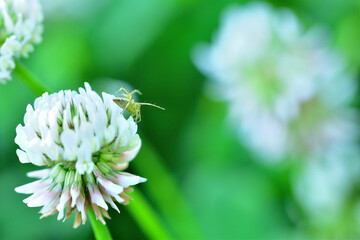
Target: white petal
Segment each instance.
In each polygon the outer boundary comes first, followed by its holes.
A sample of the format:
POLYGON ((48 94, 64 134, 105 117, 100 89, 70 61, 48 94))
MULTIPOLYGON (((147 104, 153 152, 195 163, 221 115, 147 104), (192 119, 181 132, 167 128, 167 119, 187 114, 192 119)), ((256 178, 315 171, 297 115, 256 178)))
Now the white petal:
MULTIPOLYGON (((134 159, 138 153, 141 147, 141 141, 137 134, 134 137, 133 144, 138 144, 135 147, 130 150, 124 152, 120 158, 121 162, 125 162, 130 161, 134 159)), ((131 147, 133 147, 132 145, 131 147)))
POLYGON ((21 193, 28 194, 35 193, 42 189, 46 188, 50 185, 42 183, 42 180, 38 180, 18 187, 14 189, 16 192, 21 193))
POLYGON ((57 219, 58 220, 62 219, 64 216, 64 210, 65 206, 70 199, 70 192, 68 187, 66 190, 62 192, 59 202, 59 203, 56 208, 59 212, 57 219))
POLYGON ((16 128, 16 132, 15 143, 21 148, 25 150, 27 149, 28 143, 28 137, 25 131, 25 127, 23 127, 20 123, 16 128))
POLYGON ((89 185, 88 184, 88 189, 90 194, 91 200, 91 202, 96 204, 101 207, 107 210, 108 210, 108 207, 103 198, 101 193, 97 187, 96 186, 92 187, 89 185))
POLYGON ((60 137, 62 145, 64 146, 64 156, 65 160, 75 160, 76 158, 77 150, 79 142, 79 138, 75 132, 69 129, 63 131, 60 137))
MULTIPOLYGON (((54 188, 50 191, 42 194, 38 197, 30 200, 27 200, 27 205, 30 207, 37 207, 44 206, 48 204, 54 200, 56 198, 60 198, 59 191, 54 188)), ((24 202, 26 200, 25 198, 24 202)))
POLYGON ((79 198, 80 193, 79 189, 74 185, 73 185, 70 190, 70 192, 72 200, 71 207, 74 207, 77 201, 78 196, 79 198))
POLYGON ((17 149, 16 152, 20 162, 23 163, 29 163, 30 161, 29 157, 28 157, 27 153, 26 153, 23 151, 19 149, 17 149))
POLYGON ((83 194, 80 194, 78 198, 77 199, 76 203, 76 207, 79 212, 81 212, 81 214, 83 222, 86 221, 86 217, 85 204, 85 198, 83 194))
POLYGON ((47 177, 51 170, 49 169, 42 169, 44 170, 40 170, 32 171, 27 173, 27 176, 33 178, 39 178, 41 179, 47 177))
POLYGON ((117 194, 121 194, 119 193, 123 192, 123 187, 115 184, 112 182, 106 179, 104 179, 98 178, 99 183, 103 186, 106 191, 109 192, 117 194))
POLYGON ((127 187, 138 184, 139 183, 147 181, 147 179, 134 175, 124 172, 122 172, 117 176, 116 181, 117 183, 124 187, 127 187))
MULTIPOLYGON (((111 196, 106 193, 103 194, 103 196, 104 200, 110 204, 112 208, 114 208, 119 214, 120 212, 120 211, 112 199, 111 196)), ((102 189, 104 193, 105 192, 106 192, 106 191, 102 189)))

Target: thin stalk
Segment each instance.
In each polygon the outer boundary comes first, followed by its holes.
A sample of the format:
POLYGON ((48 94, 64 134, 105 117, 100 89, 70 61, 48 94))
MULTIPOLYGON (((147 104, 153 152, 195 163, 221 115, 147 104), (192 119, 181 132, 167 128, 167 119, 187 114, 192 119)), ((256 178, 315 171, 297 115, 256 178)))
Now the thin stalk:
POLYGON ((94 212, 91 207, 89 207, 88 212, 88 214, 90 221, 95 237, 96 240, 112 240, 112 238, 108 228, 107 225, 102 224, 99 220, 97 220, 94 212))
POLYGON ((38 96, 41 96, 44 92, 48 91, 46 89, 38 79, 30 72, 18 61, 17 60, 15 69, 13 73, 26 85, 38 96))
MULTIPOLYGON (((146 139, 142 137, 142 147, 137 157, 137 160, 133 161, 132 164, 143 176, 151 176, 148 184, 144 184, 145 189, 158 209, 159 209, 161 214, 167 221, 174 232, 177 239, 203 239, 198 223, 190 207, 184 197, 184 194, 182 193, 170 172, 163 163, 163 160, 156 151, 146 139), (166 194, 160 194, 161 190, 166 191, 166 194)), ((133 202, 137 202, 136 198, 133 202)))
POLYGON ((137 190, 130 194, 134 199, 127 207, 130 213, 137 222, 144 233, 147 235, 148 239, 163 240, 172 239, 155 212, 146 199, 139 190, 137 190))

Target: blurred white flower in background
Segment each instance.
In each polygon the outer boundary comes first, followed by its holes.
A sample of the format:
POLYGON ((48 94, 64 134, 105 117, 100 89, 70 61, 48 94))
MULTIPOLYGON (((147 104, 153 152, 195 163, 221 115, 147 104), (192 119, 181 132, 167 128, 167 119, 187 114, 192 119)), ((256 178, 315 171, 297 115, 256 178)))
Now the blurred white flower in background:
POLYGON ((40 212, 44 217, 59 212, 58 219, 63 219, 65 207, 67 209, 65 219, 69 217, 72 211, 76 211, 75 227, 79 226, 81 219, 85 224, 88 205, 92 207, 98 219, 104 223, 103 216, 108 217, 107 211, 108 207, 106 202, 111 205, 114 209, 118 210, 113 200, 125 204, 130 199, 125 193, 130 191, 129 186, 146 181, 146 179, 120 171, 126 168, 128 164, 137 154, 141 146, 141 141, 137 131, 137 126, 131 117, 126 120, 122 114, 123 110, 113 102, 114 96, 104 93, 100 96, 92 90, 89 84, 85 82, 85 89, 79 87, 79 92, 68 90, 51 94, 45 93, 35 100, 34 107, 28 105, 24 119, 24 126, 18 125, 16 129, 17 134, 15 140, 20 148, 17 152, 20 162, 48 167, 42 170, 29 173, 29 176, 41 179, 17 188, 15 191, 32 195, 23 201, 30 207, 44 206, 40 212))
POLYGON ((357 85, 351 74, 347 72, 345 60, 329 46, 327 33, 321 28, 315 27, 305 31, 296 17, 291 11, 286 9, 276 10, 266 3, 251 3, 246 6, 232 6, 225 11, 218 32, 214 35, 212 44, 202 44, 196 47, 194 54, 194 63, 211 81, 211 95, 218 100, 225 100, 229 105, 229 118, 239 134, 241 141, 250 148, 258 158, 267 163, 274 163, 289 159, 302 160, 300 169, 297 175, 292 176, 293 191, 296 199, 314 222, 322 223, 336 219, 349 195, 359 173, 360 155, 356 145, 359 139, 358 112, 349 107, 355 93, 357 85))
POLYGON ((274 10, 270 5, 263 3, 251 3, 246 6, 233 6, 225 11, 218 31, 214 36, 212 44, 202 44, 197 47, 194 56, 195 63, 202 72, 213 81, 214 95, 229 103, 231 121, 239 131, 240 136, 244 144, 248 145, 262 160, 270 162, 278 162, 289 156, 306 155, 313 155, 313 149, 322 151, 328 147, 327 142, 338 144, 340 138, 351 139, 355 138, 356 131, 347 131, 350 127, 348 123, 353 121, 354 115, 343 109, 352 99, 356 86, 349 74, 345 72, 345 65, 342 59, 335 51, 331 50, 327 41, 325 31, 319 28, 313 28, 305 32, 295 15, 289 9, 274 10))
POLYGON ((353 145, 348 148, 335 148, 322 155, 317 159, 309 159, 298 173, 293 176, 293 187, 295 196, 298 200, 299 203, 310 217, 309 219, 314 225, 328 224, 335 220, 336 221, 340 218, 346 204, 347 198, 354 190, 354 185, 353 183, 358 181, 360 163, 359 152, 353 145))
POLYGON ((43 16, 42 10, 38 0, 0 0, 0 78, 0 82, 5 84, 7 80, 11 80, 11 73, 15 67, 15 59, 22 57, 28 57, 28 54, 34 49, 33 45, 38 43, 42 40, 41 36, 43 31, 43 24, 42 26, 43 16))

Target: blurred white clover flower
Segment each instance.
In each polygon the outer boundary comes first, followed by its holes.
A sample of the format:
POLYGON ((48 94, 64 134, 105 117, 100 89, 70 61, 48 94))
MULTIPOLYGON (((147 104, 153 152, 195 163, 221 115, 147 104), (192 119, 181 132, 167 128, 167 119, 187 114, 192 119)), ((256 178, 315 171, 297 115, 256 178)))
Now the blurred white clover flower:
POLYGON ((88 83, 85 83, 85 89, 79 87, 79 92, 68 90, 51 94, 45 93, 35 100, 34 108, 28 104, 24 118, 24 126, 18 125, 16 129, 17 134, 15 140, 20 148, 16 151, 21 163, 31 163, 38 166, 45 166, 45 169, 29 173, 28 176, 41 179, 15 189, 18 193, 33 194, 23 201, 30 207, 36 207, 43 206, 40 212, 42 217, 58 213, 58 220, 62 219, 66 208, 65 220, 70 216, 72 211, 76 210, 75 228, 79 225, 81 221, 85 224, 87 208, 91 206, 95 213, 97 218, 105 224, 103 216, 108 217, 107 211, 108 207, 106 202, 119 212, 115 202, 126 204, 130 198, 125 193, 131 190, 130 186, 146 181, 146 179, 120 171, 127 167, 129 162, 136 156, 141 146, 141 140, 137 133, 137 125, 131 117, 126 120, 122 114, 122 109, 113 102, 114 96, 106 93, 102 94, 103 98, 93 91, 88 83))
POLYGON ((11 80, 11 73, 15 67, 15 59, 22 57, 28 57, 28 54, 34 49, 33 45, 41 42, 42 38, 43 27, 42 23, 43 19, 43 14, 39 0, 0 0, 0 78, 0 82, 5 84, 7 80, 11 80))
POLYGON ((349 196, 355 188, 358 179, 360 167, 359 150, 354 146, 349 146, 346 148, 333 148, 325 154, 321 154, 317 158, 309 159, 298 173, 293 176, 292 183, 295 197, 302 208, 308 216, 311 223, 317 225, 328 224, 338 220, 343 211, 349 196))
POLYGON ((244 6, 233 6, 226 10, 223 16, 219 30, 213 39, 213 44, 201 44, 195 49, 194 62, 203 73, 213 80, 213 87, 216 91, 216 97, 229 102, 230 118, 235 126, 239 129, 239 134, 244 142, 265 161, 279 161, 292 154, 303 153, 312 154, 313 149, 318 150, 323 142, 319 145, 318 139, 325 140, 334 144, 342 138, 349 140, 355 138, 356 131, 345 131, 336 127, 343 127, 347 130, 353 127, 352 122, 355 114, 350 113, 344 108, 352 98, 356 87, 352 79, 345 71, 345 65, 339 55, 331 49, 325 40, 327 36, 321 28, 312 28, 305 33, 296 17, 289 9, 274 10, 269 4, 257 2, 244 6))

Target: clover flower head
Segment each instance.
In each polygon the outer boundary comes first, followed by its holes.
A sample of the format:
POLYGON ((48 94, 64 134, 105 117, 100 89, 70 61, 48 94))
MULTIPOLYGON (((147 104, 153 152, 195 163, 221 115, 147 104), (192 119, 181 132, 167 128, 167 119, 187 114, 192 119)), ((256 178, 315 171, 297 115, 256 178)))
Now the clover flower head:
POLYGON ((58 219, 68 219, 74 209, 76 213, 75 227, 79 226, 81 219, 85 223, 87 209, 90 205, 99 220, 105 224, 103 216, 107 217, 108 204, 118 211, 115 202, 126 204, 130 198, 125 194, 131 190, 130 186, 146 181, 146 179, 121 171, 127 167, 129 162, 137 155, 141 145, 141 140, 137 133, 137 126, 132 117, 125 119, 122 114, 123 110, 113 102, 114 96, 106 93, 102 93, 102 98, 92 90, 89 84, 85 82, 85 89, 79 87, 79 92, 68 90, 51 94, 45 93, 35 100, 34 108, 28 104, 24 118, 24 126, 19 124, 16 129, 16 136, 15 141, 20 147, 17 152, 20 162, 32 164, 45 167, 45 169, 29 173, 30 177, 40 178, 39 180, 17 188, 18 193, 33 194, 23 201, 30 207, 36 207, 43 206, 40 212, 42 217, 58 213, 58 219), (66 213, 64 218, 64 211, 66 207, 66 213))
POLYGON ((332 148, 327 154, 323 154, 317 158, 309 159, 299 171, 293 176, 292 183, 295 198, 304 211, 305 214, 309 217, 310 223, 317 224, 326 224, 330 222, 338 220, 345 204, 349 197, 351 198, 352 190, 356 185, 360 168, 359 159, 360 153, 354 145, 347 148, 332 148))
POLYGON ((329 124, 326 120, 328 116, 345 106, 354 95, 355 83, 349 73, 345 71, 346 66, 340 55, 328 45, 326 31, 320 27, 314 27, 304 32, 298 18, 288 9, 274 9, 266 3, 255 2, 245 6, 233 6, 226 10, 221 21, 219 30, 214 36, 212 44, 200 44, 194 51, 194 63, 212 82, 212 87, 217 91, 214 95, 229 103, 230 119, 238 130, 241 140, 246 144, 263 160, 278 161, 303 147, 309 139, 304 132, 300 132, 301 140, 296 136, 299 129, 310 132, 324 123, 329 124), (309 119, 311 127, 301 124, 305 110, 315 114, 313 119, 309 119), (342 90, 341 97, 337 92, 342 90), (317 117, 319 121, 312 122, 317 117))
POLYGON ((42 40, 41 36, 43 31, 43 27, 42 23, 43 19, 43 14, 39 0, 0 0, 0 78, 0 82, 5 84, 7 80, 11 80, 11 73, 15 67, 15 59, 22 57, 28 57, 28 54, 34 49, 33 45, 38 43, 42 40))

